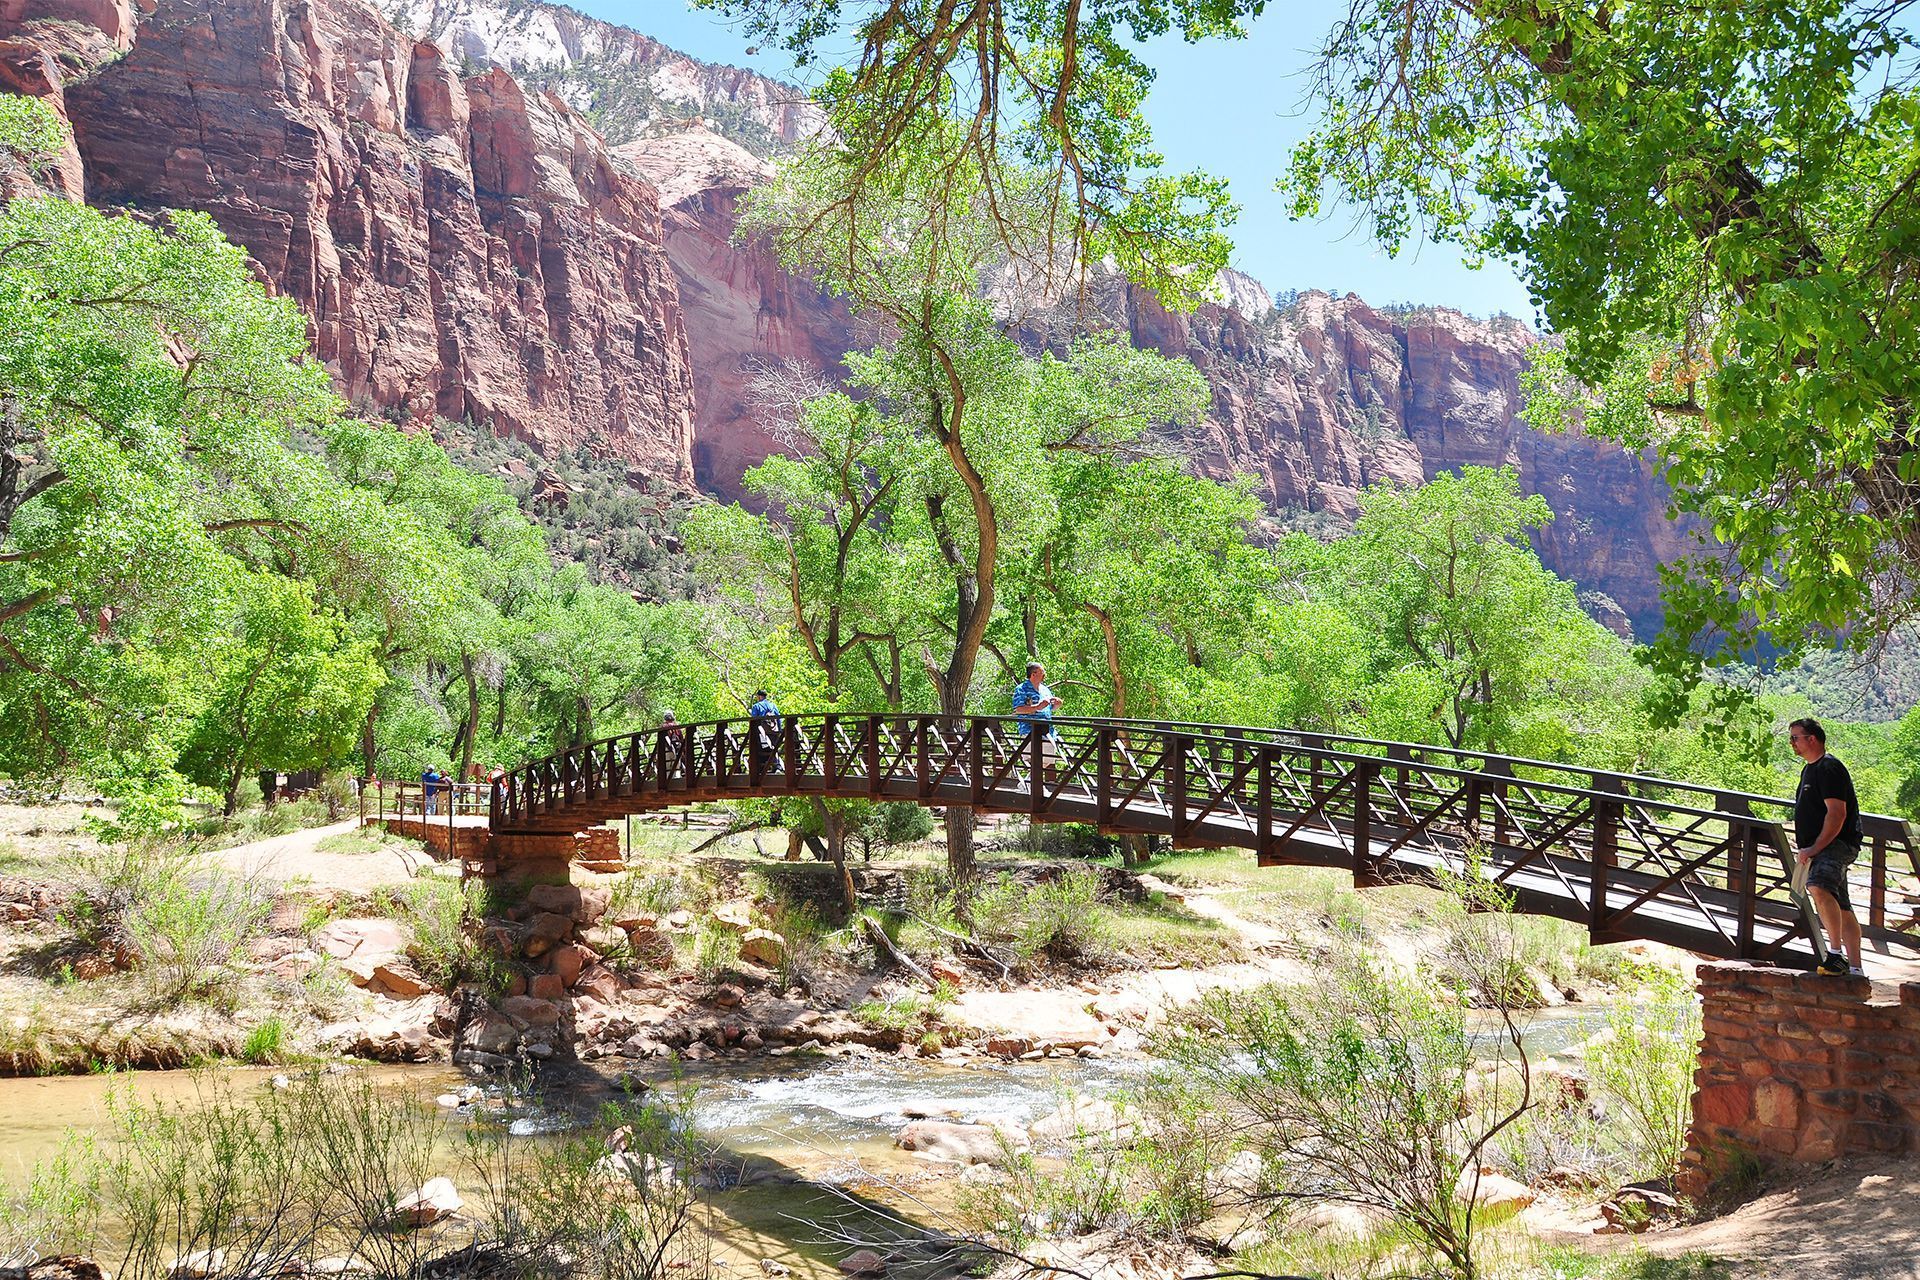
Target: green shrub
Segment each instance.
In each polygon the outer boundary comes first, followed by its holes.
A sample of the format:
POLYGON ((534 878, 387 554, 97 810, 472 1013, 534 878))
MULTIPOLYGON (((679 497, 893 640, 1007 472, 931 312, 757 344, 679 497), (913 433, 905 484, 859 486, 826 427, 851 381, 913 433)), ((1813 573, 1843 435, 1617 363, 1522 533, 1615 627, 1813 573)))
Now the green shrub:
POLYGON ((232 963, 248 941, 259 934, 271 909, 271 899, 262 883, 231 874, 167 843, 127 842, 72 854, 64 871, 71 893, 65 919, 83 945, 112 952, 134 961, 155 998, 166 1001, 213 994, 234 974, 232 963))
POLYGON ((1589 1042, 1586 1058, 1590 1080, 1625 1123, 1625 1154, 1630 1174, 1637 1178, 1666 1178, 1674 1173, 1685 1144, 1698 1050, 1702 1035, 1702 1014, 1694 992, 1678 974, 1648 983, 1645 999, 1637 1004, 1616 1004, 1609 1009, 1607 1030, 1589 1042))
POLYGON ((402 908, 399 914, 409 933, 408 953, 424 978, 443 991, 463 983, 474 982, 496 993, 506 989, 509 976, 501 959, 480 944, 471 922, 488 915, 481 885, 462 886, 435 876, 412 881, 397 890, 402 908))
POLYGON ((290 1034, 284 1022, 278 1016, 269 1018, 249 1031, 243 1043, 240 1056, 244 1061, 257 1065, 269 1065, 282 1061, 287 1053, 290 1034))
POLYGON ((976 890, 964 905, 977 939, 1008 946, 1022 962, 1042 954, 1064 961, 1098 958, 1110 950, 1113 938, 1111 914, 1099 901, 1101 880, 1097 871, 1071 869, 1029 888, 1006 874, 976 890))
POLYGON ((730 974, 739 960, 741 937, 732 931, 707 922, 702 924, 695 935, 693 965, 696 975, 704 982, 717 982, 730 974))

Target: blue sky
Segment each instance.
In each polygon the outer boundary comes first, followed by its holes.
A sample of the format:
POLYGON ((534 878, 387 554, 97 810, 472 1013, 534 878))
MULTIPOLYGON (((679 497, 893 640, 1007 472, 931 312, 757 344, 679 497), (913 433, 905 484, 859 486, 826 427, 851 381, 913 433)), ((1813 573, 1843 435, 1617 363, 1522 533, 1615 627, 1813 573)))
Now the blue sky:
MULTIPOLYGON (((1395 259, 1381 252, 1347 210, 1315 222, 1293 222, 1272 187, 1292 143, 1306 132, 1312 117, 1303 107, 1310 50, 1331 23, 1337 9, 1331 0, 1270 5, 1245 41, 1188 46, 1175 39, 1155 43, 1146 58, 1160 73, 1146 110, 1158 146, 1174 169, 1200 168, 1228 179, 1242 212, 1234 233, 1234 265, 1274 290, 1315 288, 1356 292, 1373 303, 1404 302, 1440 304, 1483 315, 1501 311, 1532 318, 1526 291, 1508 266, 1496 263, 1470 270, 1451 246, 1433 243, 1409 246, 1395 259)), ((710 14, 687 11, 679 0, 570 0, 575 6, 599 18, 628 25, 702 60, 751 67, 766 74, 791 78, 791 69, 780 57, 748 55, 746 39, 710 14)))

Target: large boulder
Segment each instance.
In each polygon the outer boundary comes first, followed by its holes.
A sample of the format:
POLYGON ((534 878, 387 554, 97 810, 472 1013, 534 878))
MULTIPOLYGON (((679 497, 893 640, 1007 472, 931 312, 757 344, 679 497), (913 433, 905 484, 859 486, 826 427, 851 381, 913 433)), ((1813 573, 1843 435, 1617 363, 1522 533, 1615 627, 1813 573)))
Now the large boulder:
POLYGON ((404 1228, 425 1227, 459 1212, 463 1202, 453 1183, 443 1176, 427 1180, 419 1189, 396 1202, 391 1211, 390 1220, 395 1227, 404 1228))
POLYGON ((895 1138, 897 1147, 933 1158, 966 1165, 1003 1163, 1009 1151, 1025 1150, 1029 1144, 1025 1134, 985 1124, 968 1124, 927 1119, 910 1121, 895 1138))
POLYGON ((509 997, 500 1003, 499 1010, 517 1025, 533 1028, 554 1027, 561 1019, 561 1011, 558 1004, 530 996, 509 997))
POLYGON ((1481 1168, 1476 1179, 1475 1170, 1463 1170, 1458 1189, 1461 1199, 1470 1201, 1478 1212, 1494 1218, 1510 1217, 1533 1203, 1537 1195, 1532 1188, 1497 1171, 1481 1168))
POLYGON ((784 963, 787 951, 786 941, 781 934, 767 929, 754 927, 747 930, 742 937, 739 952, 740 959, 773 968, 777 968, 784 963))
POLYGON ((603 887, 566 884, 562 885, 537 885, 528 890, 523 904, 533 912, 563 914, 583 926, 595 924, 606 914, 611 897, 610 890, 603 887))
POLYGON ((384 918, 345 918, 330 921, 314 933, 313 944, 320 952, 333 958, 357 986, 369 986, 381 966, 402 959, 408 942, 405 932, 399 922, 384 918))
POLYGON ((519 1042, 519 1032, 512 1021, 502 1014, 489 1010, 480 1014, 467 1023, 461 1032, 460 1047, 494 1055, 510 1054, 519 1042))
POLYGON ((1133 1136, 1136 1127, 1132 1118, 1110 1101, 1081 1095, 1071 1098, 1052 1113, 1036 1122, 1028 1129, 1032 1139, 1044 1143, 1056 1143, 1074 1140, 1113 1142, 1125 1141, 1133 1136))
POLYGON ((531 918, 522 946, 523 954, 530 958, 536 958, 547 953, 572 936, 573 922, 570 916, 553 912, 541 912, 531 918))

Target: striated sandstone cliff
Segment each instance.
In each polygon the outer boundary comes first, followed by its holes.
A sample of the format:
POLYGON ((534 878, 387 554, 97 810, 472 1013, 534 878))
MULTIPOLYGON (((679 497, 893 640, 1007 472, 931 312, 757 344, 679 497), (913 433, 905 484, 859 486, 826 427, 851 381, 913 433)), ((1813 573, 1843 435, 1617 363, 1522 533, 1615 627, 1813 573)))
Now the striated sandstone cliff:
POLYGON ((824 115, 795 88, 743 69, 705 63, 686 56, 633 29, 598 20, 565 6, 519 0, 400 0, 393 20, 410 33, 435 43, 459 62, 499 66, 528 81, 550 89, 591 118, 610 143, 636 141, 658 128, 697 117, 712 121, 734 140, 760 156, 816 132, 824 115))
POLYGON ((1200 469, 1217 476, 1252 475, 1270 507, 1352 520, 1360 488, 1386 479, 1411 484, 1464 465, 1514 466, 1525 491, 1545 496, 1556 517, 1535 539, 1547 567, 1576 582, 1600 620, 1646 637, 1660 628, 1657 566, 1682 554, 1688 541, 1685 529, 1666 519, 1667 493, 1645 458, 1580 434, 1541 434, 1521 422, 1519 380, 1534 334, 1516 321, 1481 321, 1438 307, 1389 317, 1359 300, 1310 292, 1284 311, 1269 310, 1264 296, 1239 280, 1232 305, 1203 307, 1192 316, 1170 315, 1142 290, 1127 288, 1104 307, 1138 344, 1188 358, 1210 379, 1213 409, 1197 437, 1187 442, 1200 469))
POLYGON ((659 192, 668 253, 675 269, 693 357, 696 419, 693 461, 696 478, 702 489, 729 498, 739 498, 741 474, 780 447, 747 406, 747 385, 759 362, 793 361, 837 375, 842 356, 857 344, 854 326, 845 304, 781 269, 765 246, 735 244, 732 235, 739 198, 766 175, 769 167, 738 145, 704 128, 695 127, 620 146, 616 151, 656 185, 659 192))
MULTIPOLYGON (((759 152, 818 124, 787 88, 744 71, 705 66, 633 32, 529 0, 415 0, 392 24, 364 0, 0 0, 0 89, 44 96, 72 119, 78 146, 41 180, 60 193, 107 203, 205 208, 312 317, 316 344, 350 398, 408 421, 467 418, 551 450, 590 445, 647 483, 737 496, 740 473, 774 447, 746 403, 754 359, 793 359, 837 374, 841 355, 860 340, 843 305, 781 271, 764 249, 731 240, 738 197, 766 173, 759 152), (611 150, 576 107, 625 144, 611 150), (696 111, 721 132, 684 123, 696 111)), ((1649 466, 1607 443, 1529 432, 1515 416, 1529 331, 1436 309, 1389 317, 1356 300, 1310 295, 1277 312, 1253 281, 1229 276, 1227 303, 1172 317, 1139 291, 1110 283, 1099 307, 1138 342, 1194 361, 1213 385, 1213 413, 1188 444, 1198 466, 1214 475, 1249 474, 1282 519, 1337 523, 1352 518, 1358 489, 1381 478, 1412 482, 1466 463, 1511 464, 1558 514, 1538 540, 1546 564, 1579 584, 1598 616, 1647 634, 1658 627, 1657 566, 1683 547, 1649 466)))
MULTIPOLYGON (((59 90, 84 164, 86 198, 100 203, 207 210, 256 259, 267 281, 299 302, 312 319, 316 346, 350 399, 409 420, 471 419, 554 448, 592 444, 677 487, 691 484, 692 389, 686 341, 652 188, 615 163, 592 128, 563 102, 529 92, 497 68, 462 81, 439 48, 404 37, 361 0, 157 0, 122 58, 59 90)), ((28 0, 82 25, 104 0, 28 0)), ((44 26, 0 23, 0 40, 44 40, 44 26)))

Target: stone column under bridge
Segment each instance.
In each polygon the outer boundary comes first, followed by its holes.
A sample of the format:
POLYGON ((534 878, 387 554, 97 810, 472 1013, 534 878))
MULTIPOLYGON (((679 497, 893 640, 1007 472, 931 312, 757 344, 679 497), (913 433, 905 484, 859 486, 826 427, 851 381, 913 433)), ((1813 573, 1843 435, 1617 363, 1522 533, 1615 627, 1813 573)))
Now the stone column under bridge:
POLYGON ((1920 981, 1876 987, 1869 980, 1737 962, 1712 962, 1697 967, 1704 1031, 1696 1073, 1691 1126, 1678 1180, 1682 1193, 1697 1195, 1734 1160, 1753 1157, 1767 1164, 1808 1165, 1856 1154, 1912 1154, 1920 1151, 1920 981))

